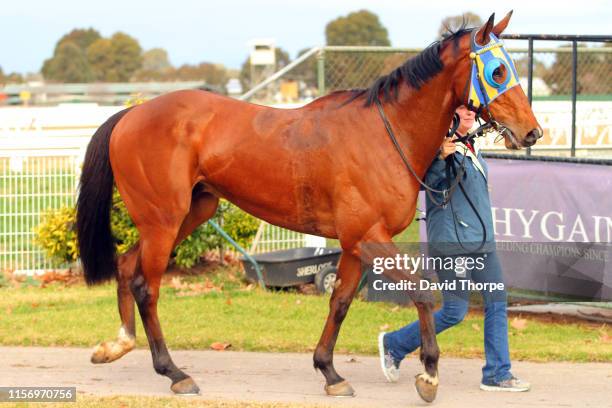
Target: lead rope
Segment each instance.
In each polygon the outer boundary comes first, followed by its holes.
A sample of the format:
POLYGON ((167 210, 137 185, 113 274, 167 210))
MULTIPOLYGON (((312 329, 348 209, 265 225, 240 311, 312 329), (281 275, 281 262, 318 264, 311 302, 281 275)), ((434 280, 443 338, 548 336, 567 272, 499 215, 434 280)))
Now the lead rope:
POLYGON ((461 178, 465 172, 464 164, 465 160, 465 155, 461 163, 461 172, 457 176, 454 182, 446 189, 438 190, 428 185, 419 177, 414 169, 410 164, 401 147, 395 135, 391 125, 385 113, 379 98, 375 98, 375 102, 384 125, 391 140, 405 166, 422 187, 424 188, 429 197, 436 206, 445 207, 448 203, 461 178), (442 194, 444 200, 438 201, 432 193, 437 193, 442 194))
MULTIPOLYGON (((476 208, 474 204, 466 192, 461 181, 459 183, 459 187, 470 207, 477 217, 480 224, 482 228, 483 234, 481 242, 477 248, 471 251, 468 250, 462 243, 458 233, 457 227, 457 223, 455 219, 455 212, 452 201, 450 201, 450 205, 453 219, 454 230, 457 240, 457 241, 463 250, 467 251, 468 254, 472 254, 477 253, 483 248, 486 243, 487 235, 486 227, 484 221, 476 208)), ((455 167, 454 158, 452 162, 448 163, 446 171, 447 173, 447 182, 450 182, 451 177, 451 172, 458 173, 455 167)))

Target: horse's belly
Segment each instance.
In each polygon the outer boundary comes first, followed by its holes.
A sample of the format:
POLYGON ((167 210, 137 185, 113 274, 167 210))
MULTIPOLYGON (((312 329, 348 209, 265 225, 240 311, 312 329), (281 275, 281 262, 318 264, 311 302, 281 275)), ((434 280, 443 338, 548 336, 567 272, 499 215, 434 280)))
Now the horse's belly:
POLYGON ((325 185, 312 179, 296 176, 293 164, 288 161, 272 160, 263 163, 261 158, 238 158, 228 154, 224 163, 208 163, 203 166, 204 182, 210 189, 251 214, 270 223, 297 231, 333 237, 335 233, 329 200, 325 199, 325 185))

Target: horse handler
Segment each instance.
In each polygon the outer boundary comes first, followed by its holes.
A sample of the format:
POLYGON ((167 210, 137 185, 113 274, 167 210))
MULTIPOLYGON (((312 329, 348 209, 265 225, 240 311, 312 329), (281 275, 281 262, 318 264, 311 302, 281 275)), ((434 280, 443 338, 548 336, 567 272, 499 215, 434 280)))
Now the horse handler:
MULTIPOLYGON (((469 141, 462 143, 446 138, 442 144, 438 155, 428 170, 425 179, 426 183, 436 189, 447 188, 454 178, 449 175, 446 159, 450 156, 458 166, 465 159, 465 173, 447 205, 438 206, 427 196, 427 233, 431 255, 442 255, 453 259, 454 268, 446 268, 446 261, 443 268, 436 270, 440 283, 444 283, 442 290, 443 305, 434 315, 436 334, 441 332, 461 322, 468 311, 469 291, 460 284, 460 280, 470 280, 477 283, 503 284, 501 267, 496 253, 491 210, 487 179, 487 166, 482 156, 469 141), (457 265, 471 265, 471 267, 457 268, 457 265), (466 262, 471 257, 473 262, 466 262)), ((507 296, 505 289, 494 291, 481 290, 484 302, 484 346, 486 363, 482 370, 481 390, 490 391, 522 392, 530 390, 530 384, 512 375, 508 341, 507 296)), ((401 360, 421 346, 419 320, 396 331, 379 334, 378 342, 382 371, 389 382, 398 382, 401 360)), ((460 121, 456 132, 463 137, 475 123, 475 113, 462 106, 456 110, 460 121)), ((441 194, 437 194, 437 200, 442 201, 441 194)))

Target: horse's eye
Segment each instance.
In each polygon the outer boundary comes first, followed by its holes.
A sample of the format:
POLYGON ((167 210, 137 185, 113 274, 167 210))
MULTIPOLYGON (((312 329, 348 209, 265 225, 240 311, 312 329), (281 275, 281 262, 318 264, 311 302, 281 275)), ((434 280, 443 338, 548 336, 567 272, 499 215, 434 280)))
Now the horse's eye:
POLYGON ((507 74, 507 70, 505 65, 503 64, 494 69, 492 76, 494 81, 499 84, 503 84, 505 82, 507 74))

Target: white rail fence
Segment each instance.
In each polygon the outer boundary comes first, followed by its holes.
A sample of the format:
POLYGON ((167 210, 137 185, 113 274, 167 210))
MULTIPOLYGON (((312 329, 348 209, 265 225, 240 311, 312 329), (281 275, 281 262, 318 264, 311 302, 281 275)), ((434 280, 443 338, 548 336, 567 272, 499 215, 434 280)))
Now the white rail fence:
POLYGON ((304 247, 326 247, 326 239, 321 237, 300 233, 269 224, 263 221, 261 221, 258 231, 248 252, 255 254, 273 251, 304 247))
POLYGON ((51 269, 54 265, 34 242, 35 234, 34 229, 41 221, 42 216, 46 211, 74 204, 75 194, 82 154, 77 150, 71 153, 66 151, 59 155, 51 150, 48 155, 29 155, 22 151, 2 151, 0 161, 0 269, 30 273, 36 273, 51 269))

